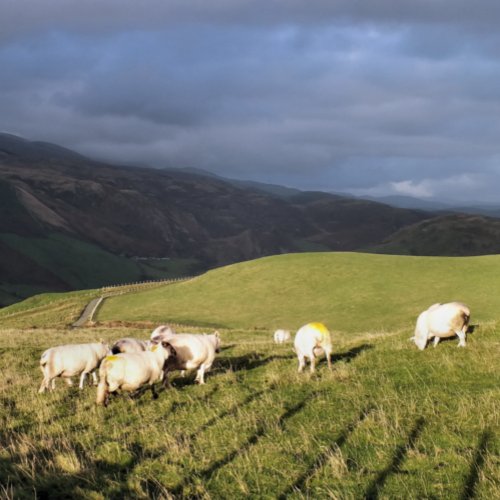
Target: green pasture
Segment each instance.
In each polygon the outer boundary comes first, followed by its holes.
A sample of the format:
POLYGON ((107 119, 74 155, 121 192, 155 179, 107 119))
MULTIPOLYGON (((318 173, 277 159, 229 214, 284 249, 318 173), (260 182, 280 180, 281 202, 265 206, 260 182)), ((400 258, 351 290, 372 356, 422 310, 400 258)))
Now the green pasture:
POLYGON ((112 320, 166 322, 225 328, 262 329, 285 328, 296 329, 309 321, 323 321, 334 331, 347 332, 381 332, 410 327, 420 311, 434 303, 461 300, 469 305, 473 313, 473 321, 487 321, 500 318, 500 256, 452 258, 379 255, 352 253, 308 253, 269 257, 213 270, 190 281, 135 294, 128 294, 106 300, 96 319, 104 322, 112 320))
POLYGON ((99 290, 41 296, 2 310, 0 336, 0 498, 148 499, 163 498, 237 499, 241 498, 344 499, 500 499, 500 467, 499 284, 500 256, 454 259, 345 254, 303 254, 268 258, 218 269, 189 281, 107 298, 99 315, 99 327, 72 330, 65 327, 99 290), (58 381, 56 392, 37 394, 42 377, 37 363, 45 348, 64 343, 93 342, 102 338, 111 342, 125 336, 148 338, 152 328, 141 323, 183 322, 185 328, 199 333, 220 326, 223 346, 203 387, 193 383, 194 374, 172 376, 173 387, 152 401, 149 391, 134 399, 124 394, 112 398, 108 408, 95 406, 96 388, 89 386, 82 391, 58 381), (466 348, 458 348, 456 338, 420 352, 409 340, 417 313, 434 302, 460 299, 471 305, 473 330, 468 336, 466 348), (322 360, 315 374, 297 374, 297 362, 291 343, 276 346, 271 339, 275 326, 295 328, 311 320, 325 322, 333 332, 333 369, 330 373, 322 360), (125 327, 111 327, 121 320, 125 327))

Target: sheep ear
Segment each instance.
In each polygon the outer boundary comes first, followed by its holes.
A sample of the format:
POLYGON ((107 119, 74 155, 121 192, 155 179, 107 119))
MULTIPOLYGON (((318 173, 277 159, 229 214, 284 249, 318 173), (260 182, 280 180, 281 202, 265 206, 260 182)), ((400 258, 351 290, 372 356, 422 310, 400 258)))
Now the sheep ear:
POLYGON ((218 330, 215 330, 214 333, 215 337, 220 338, 220 335, 218 330))
POLYGON ((106 344, 106 341, 104 339, 100 338, 99 341, 101 344, 106 344))

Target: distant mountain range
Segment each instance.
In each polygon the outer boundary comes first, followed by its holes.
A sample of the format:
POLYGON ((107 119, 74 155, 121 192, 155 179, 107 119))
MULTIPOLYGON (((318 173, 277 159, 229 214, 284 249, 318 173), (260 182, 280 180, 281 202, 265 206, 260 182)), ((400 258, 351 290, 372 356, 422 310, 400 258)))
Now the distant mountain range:
MULTIPOLYGON (((32 142, 7 134, 0 134, 0 304, 6 304, 41 291, 96 287, 107 284, 195 273, 211 267, 273 254, 304 251, 351 250, 392 251, 403 239, 418 238, 420 223, 439 217, 439 227, 447 227, 447 216, 420 210, 394 207, 374 201, 345 197, 322 192, 303 192, 295 189, 249 181, 225 179, 206 172, 189 169, 157 169, 109 165, 92 160, 67 149, 43 142, 32 142)), ((446 248, 438 246, 441 255, 467 254, 467 248, 455 240, 446 248)), ((473 226, 492 227, 492 219, 477 217, 473 226)), ((481 248, 495 248, 493 242, 468 248, 473 254, 481 248)), ((410 253, 421 247, 408 244, 401 253, 410 253)), ((485 231, 480 238, 493 238, 493 233, 485 231)), ((462 225, 462 230, 468 233, 469 228, 462 225)))
POLYGON ((437 211, 449 213, 464 213, 484 215, 492 217, 500 217, 500 204, 486 204, 479 202, 470 202, 467 204, 458 204, 451 201, 439 201, 432 199, 422 199, 409 196, 395 195, 377 197, 371 196, 364 196, 359 198, 386 204, 395 207, 423 210, 435 212, 437 211))

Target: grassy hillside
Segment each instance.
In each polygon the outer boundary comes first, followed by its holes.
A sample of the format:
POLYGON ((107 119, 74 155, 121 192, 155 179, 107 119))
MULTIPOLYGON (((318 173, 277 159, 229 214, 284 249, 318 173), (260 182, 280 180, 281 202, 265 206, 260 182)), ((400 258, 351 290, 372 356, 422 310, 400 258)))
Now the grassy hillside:
POLYGON ((97 246, 67 235, 52 233, 44 237, 31 237, 0 233, 0 253, 5 253, 5 260, 0 259, 0 274, 4 277, 0 281, 0 305, 7 305, 40 292, 93 288, 113 284, 122 284, 144 280, 173 278, 194 273, 199 269, 199 263, 194 259, 178 259, 162 260, 150 258, 137 260, 115 255, 97 246))
POLYGON ((500 318, 500 298, 498 278, 500 274, 500 256, 453 258, 435 258, 344 253, 310 253, 270 257, 217 269, 190 281, 148 291, 108 299, 101 308, 97 319, 101 321, 134 321, 173 322, 217 327, 272 329, 278 327, 296 328, 308 321, 323 321, 334 330, 344 332, 381 331, 412 327, 416 314, 431 304, 440 301, 463 300, 472 307, 473 321, 488 321, 500 318))
POLYGON ((407 255, 446 255, 451 256, 500 254, 500 219, 478 215, 452 214, 413 224, 399 230, 390 236, 380 244, 370 247, 369 251, 391 254, 407 255))
POLYGON ((137 292, 107 299, 100 319, 174 321, 232 327, 222 331, 223 346, 204 387, 193 384, 193 376, 172 375, 173 388, 152 401, 149 393, 133 399, 124 395, 113 397, 108 408, 95 407, 95 388, 68 388, 59 380, 55 393, 37 394, 41 378, 38 362, 42 351, 53 345, 117 339, 126 336, 148 338, 150 327, 67 329, 62 326, 100 290, 40 295, 0 312, 0 422, 0 499, 48 498, 103 499, 142 498, 366 498, 491 499, 500 497, 500 377, 498 372, 500 299, 498 276, 500 257, 462 258, 421 258, 355 254, 305 254, 268 258, 215 270, 190 281, 137 292), (434 301, 460 298, 471 304, 475 329, 465 349, 458 349, 455 338, 420 352, 408 340, 417 312, 434 301), (335 333, 332 373, 322 360, 315 375, 296 373, 297 361, 290 344, 275 345, 271 340, 274 325, 294 327, 312 319, 326 322, 335 333))
POLYGON ((500 494, 500 444, 498 439, 500 387, 497 366, 499 352, 497 331, 490 326, 481 329, 481 336, 472 336, 466 349, 456 349, 456 342, 445 342, 422 353, 408 343, 406 334, 380 336, 376 339, 360 335, 336 339, 332 373, 321 362, 316 376, 296 373, 296 361, 289 345, 272 345, 269 332, 239 331, 223 333, 224 350, 218 357, 205 386, 194 386, 192 379, 172 378, 174 388, 153 401, 148 393, 137 399, 115 397, 107 409, 95 407, 95 388, 86 387, 82 393, 59 382, 56 392, 42 395, 36 394, 41 377, 37 364, 40 353, 50 345, 68 342, 85 342, 103 337, 111 340, 126 335, 145 337, 149 330, 97 329, 69 332, 53 330, 26 331, 0 330, 0 371, 0 416, 3 428, 0 443, 0 497, 9 499, 40 498, 112 499, 133 498, 265 498, 498 498, 500 494))

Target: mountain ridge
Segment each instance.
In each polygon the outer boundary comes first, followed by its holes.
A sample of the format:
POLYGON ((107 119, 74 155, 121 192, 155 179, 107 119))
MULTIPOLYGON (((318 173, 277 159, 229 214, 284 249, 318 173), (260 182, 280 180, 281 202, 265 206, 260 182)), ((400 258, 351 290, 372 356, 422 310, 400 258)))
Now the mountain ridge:
MULTIPOLYGON (((19 290, 35 285, 49 290, 103 285, 120 277, 119 269, 124 268, 123 278, 169 277, 172 272, 181 272, 174 267, 178 261, 185 273, 275 254, 308 251, 351 251, 377 247, 397 232, 439 215, 419 210, 395 208, 385 204, 323 192, 303 191, 268 184, 231 180, 189 169, 156 169, 145 167, 112 165, 93 160, 55 145, 21 139, 11 135, 0 134, 0 233, 0 241, 10 248, 10 258, 0 259, 0 272, 12 264, 12 251, 18 255, 18 280, 12 268, 9 273, 10 278, 0 283, 0 290, 19 290), (147 262, 139 268, 136 259, 130 267, 132 257, 164 258, 169 265, 161 269, 156 262, 152 268, 147 262), (102 279, 84 280, 91 268, 101 268, 99 260, 109 262, 110 273, 103 269, 102 279), (41 267, 36 283, 27 283, 23 265, 33 268, 41 267), (68 266, 74 265, 73 275, 81 278, 68 280, 69 270, 50 261, 51 252, 68 266), (84 273, 81 269, 87 255, 91 256, 84 273), (73 258, 65 258, 68 251, 73 258), (57 279, 49 279, 55 273, 57 279)), ((23 296, 20 291, 12 300, 23 296)))

